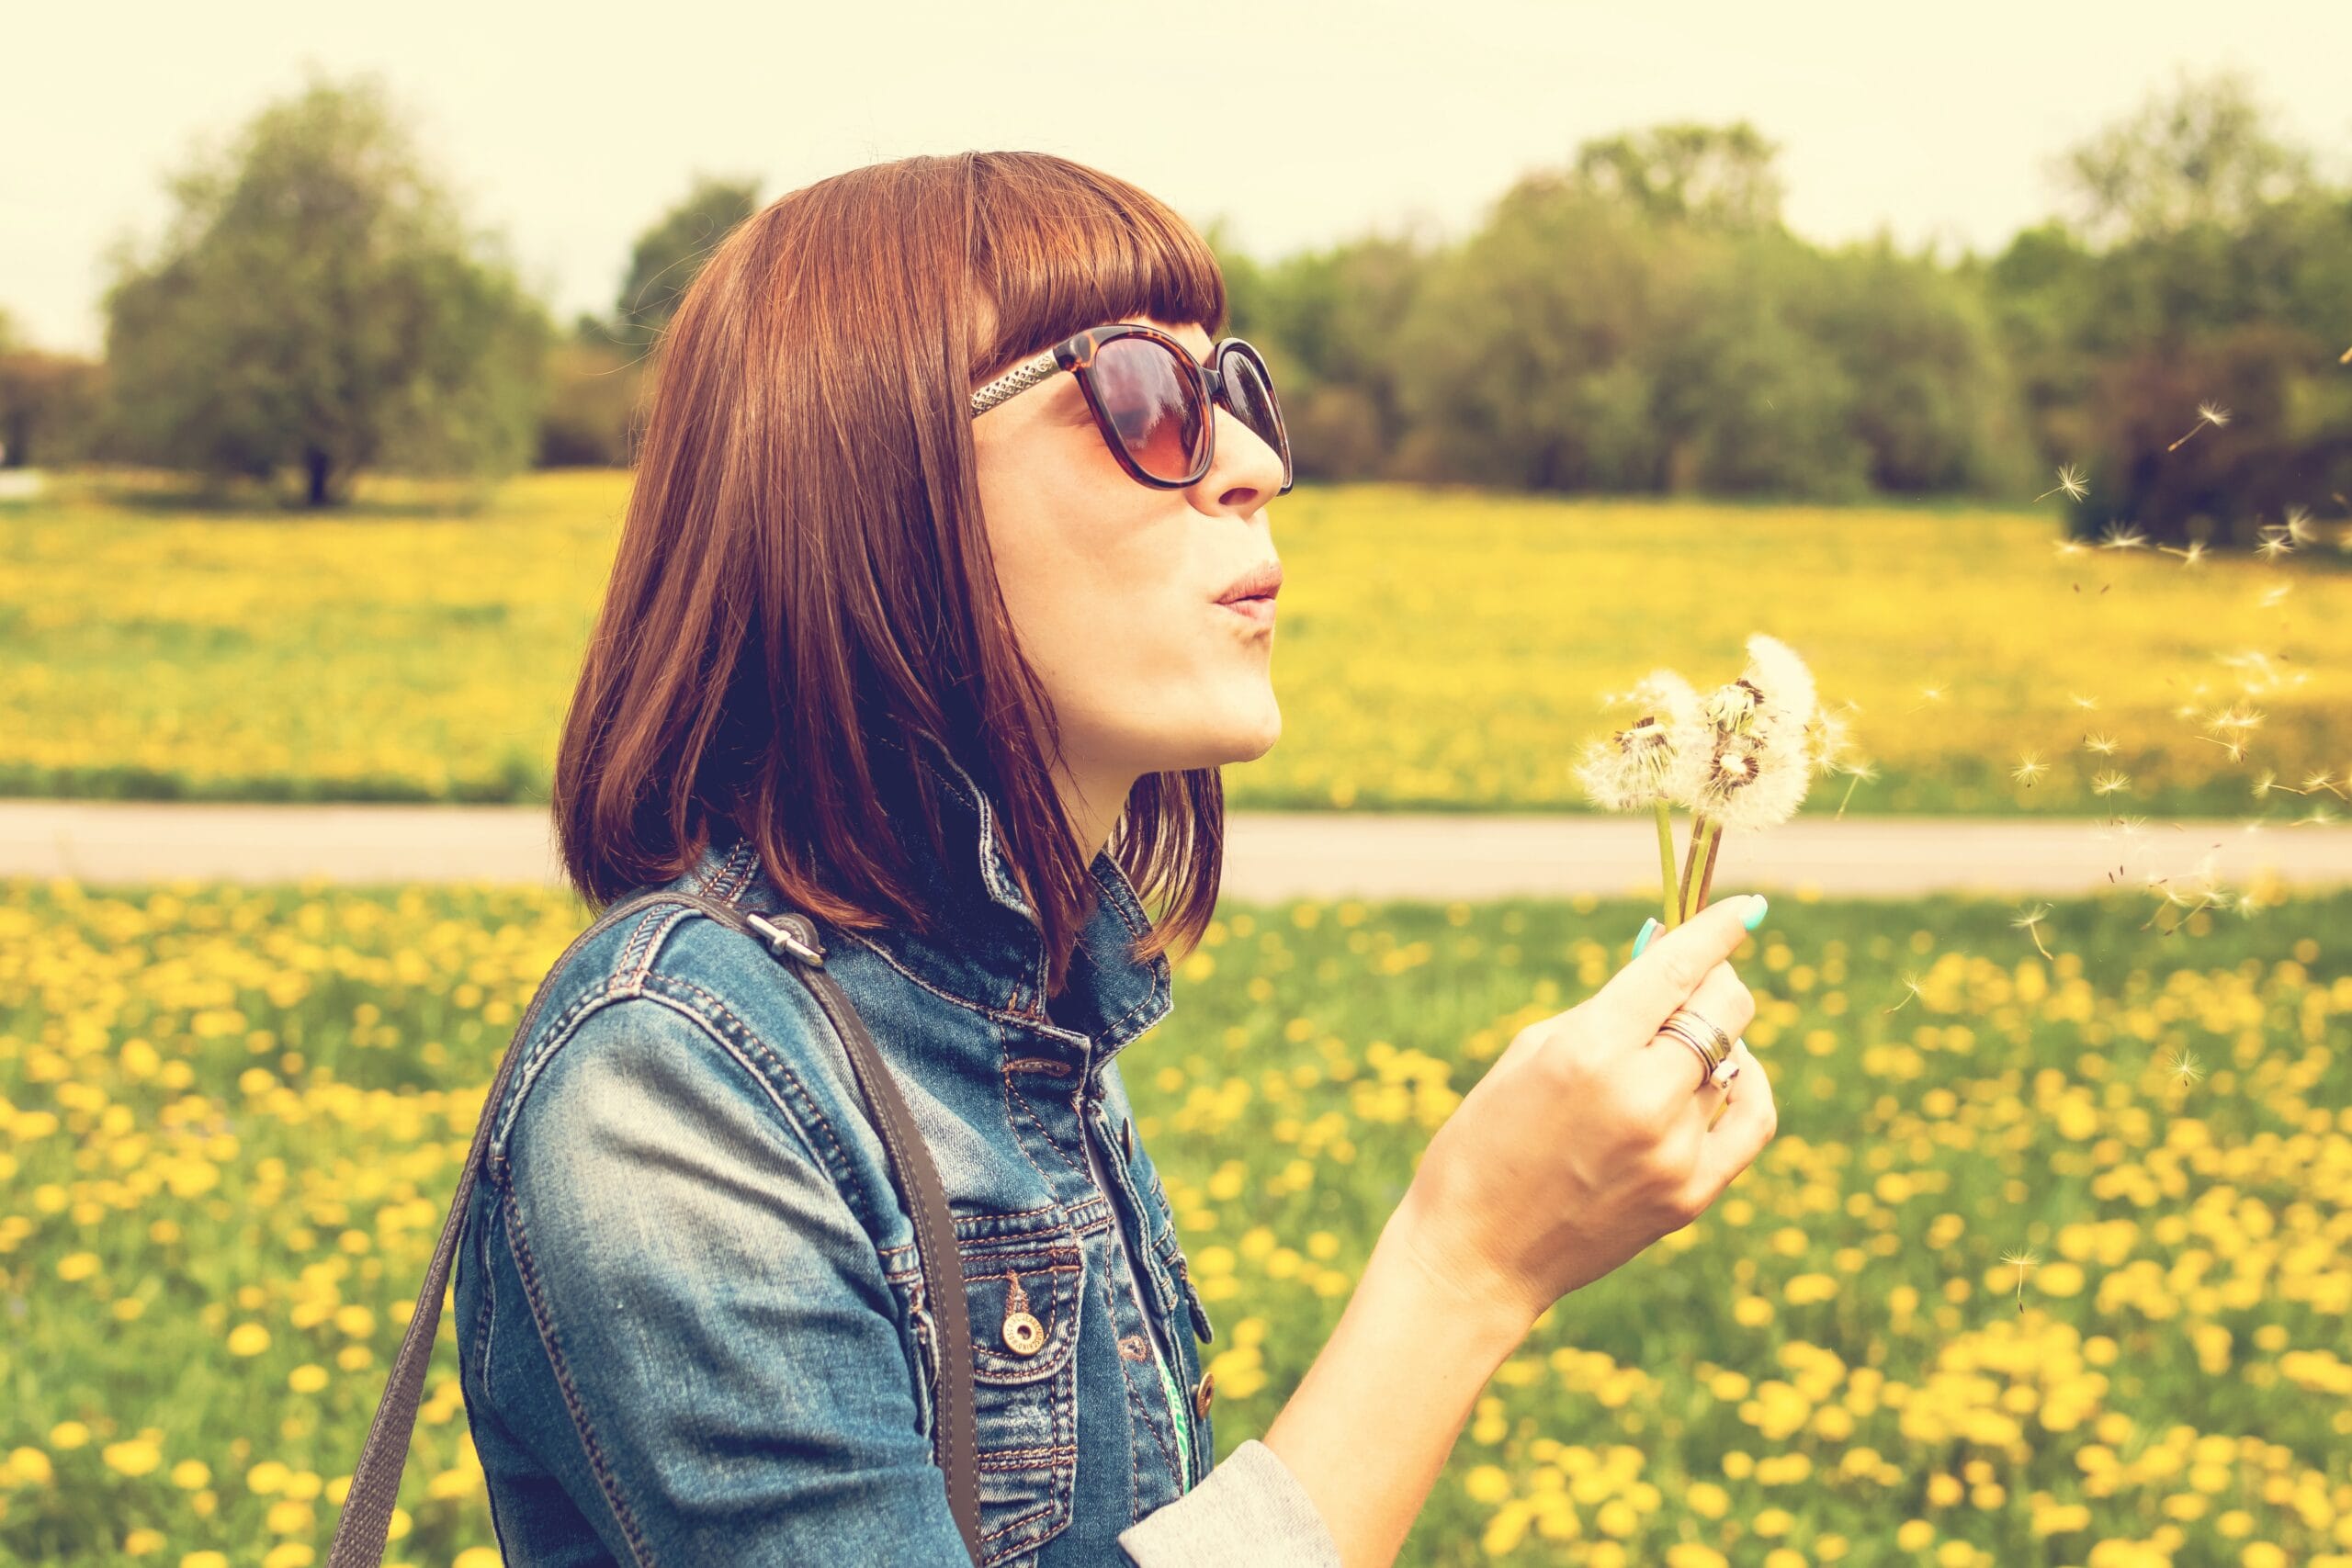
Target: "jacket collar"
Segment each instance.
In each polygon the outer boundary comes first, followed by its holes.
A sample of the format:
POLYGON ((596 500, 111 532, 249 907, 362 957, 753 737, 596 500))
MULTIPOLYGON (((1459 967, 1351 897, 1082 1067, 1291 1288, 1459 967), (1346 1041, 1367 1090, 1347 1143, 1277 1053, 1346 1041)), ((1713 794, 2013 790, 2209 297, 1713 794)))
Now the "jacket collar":
MULTIPOLYGON (((1022 893, 1001 840, 999 814, 984 790, 936 739, 923 735, 915 753, 942 788, 938 792, 945 857, 936 856, 919 822, 910 821, 903 835, 918 895, 940 914, 936 939, 902 928, 855 933, 827 928, 829 944, 853 940, 873 947, 923 985, 969 1007, 1021 1016, 1024 1027, 1090 1048, 1095 1066, 1171 1010, 1171 968, 1164 953, 1143 964, 1128 954, 1129 944, 1148 931, 1149 920, 1131 881, 1106 850, 1098 852, 1089 870, 1100 893, 1081 927, 1062 994, 1047 1003, 1042 995, 1047 952, 1035 910, 1022 893)), ((774 910, 781 904, 747 840, 707 845, 695 867, 675 883, 731 897, 741 886, 745 906, 774 910)), ((879 743, 903 754, 905 749, 887 738, 879 743)))

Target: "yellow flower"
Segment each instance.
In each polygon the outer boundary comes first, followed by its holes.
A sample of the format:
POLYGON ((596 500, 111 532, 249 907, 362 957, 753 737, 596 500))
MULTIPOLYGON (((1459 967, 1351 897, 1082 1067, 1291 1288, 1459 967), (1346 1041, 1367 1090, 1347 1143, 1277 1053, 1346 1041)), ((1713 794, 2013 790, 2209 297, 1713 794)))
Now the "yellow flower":
POLYGON ((206 1550, 190 1552, 184 1555, 180 1562, 180 1568, 229 1568, 229 1561, 225 1554, 216 1551, 206 1550))
POLYGON ((305 1568, 315 1560, 315 1550, 306 1543, 296 1541, 285 1541, 271 1549, 263 1559, 263 1568, 305 1568))
POLYGON ((2036 1273, 2035 1284, 2038 1291, 2047 1296, 2070 1297, 2079 1294, 2084 1287, 2086 1276, 2080 1265, 2062 1259, 2042 1265, 2036 1273))
POLYGON ((108 1467, 129 1476, 141 1476, 151 1472, 161 1464, 161 1454, 155 1443, 142 1438, 134 1438, 106 1445, 101 1456, 108 1467))
POLYGON ((58 1277, 68 1281, 79 1281, 94 1275, 99 1270, 100 1261, 96 1253, 82 1251, 67 1255, 57 1262, 56 1270, 58 1277))
POLYGON ((23 1483, 40 1485, 49 1483, 53 1478, 53 1468, 48 1455, 40 1450, 28 1447, 18 1447, 6 1456, 6 1471, 23 1483))
POLYGON ((501 1568, 501 1559, 493 1549, 480 1547, 472 1547, 461 1551, 455 1560, 452 1568, 501 1568))
POLYGON ((313 1363, 306 1363, 294 1369, 288 1373, 288 1386, 297 1393, 315 1393, 326 1387, 330 1378, 324 1368, 313 1363))
POLYGON ((187 1459, 175 1464, 168 1474, 175 1486, 190 1491, 200 1489, 209 1483, 211 1475, 209 1466, 199 1460, 187 1459))
POLYGON ((269 1331, 260 1324, 248 1322, 239 1325, 228 1335, 227 1347, 231 1353, 242 1357, 253 1357, 267 1349, 271 1342, 269 1331))
POLYGON ((68 1420, 56 1424, 50 1432, 49 1440, 52 1448, 62 1450, 79 1449, 89 1442, 91 1435, 88 1427, 81 1421, 68 1420))
POLYGON ((142 1555, 162 1549, 166 1543, 166 1539, 161 1531, 149 1528, 139 1528, 130 1531, 124 1538, 122 1549, 127 1555, 142 1555))

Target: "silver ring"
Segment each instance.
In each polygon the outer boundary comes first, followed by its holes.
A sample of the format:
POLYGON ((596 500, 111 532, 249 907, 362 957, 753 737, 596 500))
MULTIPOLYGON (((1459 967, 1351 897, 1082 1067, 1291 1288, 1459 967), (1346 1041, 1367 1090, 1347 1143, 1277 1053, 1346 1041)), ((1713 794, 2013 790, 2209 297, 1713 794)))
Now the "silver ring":
POLYGON ((1724 1055, 1705 1038, 1679 1017, 1670 1016, 1659 1025, 1661 1032, 1672 1033, 1689 1043, 1701 1052, 1711 1073, 1724 1058, 1724 1055))
POLYGON ((1719 1060, 1729 1055, 1734 1044, 1733 1039, 1712 1021, 1692 1009, 1683 1005, 1676 1009, 1670 1017, 1690 1019, 1712 1034, 1713 1039, 1713 1055, 1719 1060))
MULTIPOLYGON (((1661 1026, 1661 1032, 1672 1034, 1700 1055, 1705 1066, 1705 1075, 1701 1088, 1710 1084, 1726 1089, 1741 1070, 1741 1065, 1732 1061, 1728 1049, 1720 1058, 1676 1017, 1670 1016, 1661 1026)), ((1733 1046, 1743 1043, 1735 1041, 1733 1046)))

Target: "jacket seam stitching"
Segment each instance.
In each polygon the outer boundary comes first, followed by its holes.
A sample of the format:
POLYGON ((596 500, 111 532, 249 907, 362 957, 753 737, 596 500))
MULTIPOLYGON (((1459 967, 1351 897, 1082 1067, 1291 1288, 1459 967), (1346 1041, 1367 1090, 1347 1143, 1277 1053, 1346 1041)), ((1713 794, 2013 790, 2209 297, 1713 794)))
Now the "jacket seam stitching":
POLYGON ((509 1186, 504 1196, 511 1245, 543 1348, 548 1355, 568 1412, 600 1488, 631 1549, 633 1558, 646 1568, 655 1568, 655 1562, 624 1498, 580 1401, 567 1361, 560 1348, 560 1332, 538 1286, 537 1276, 514 1190, 509 1186))

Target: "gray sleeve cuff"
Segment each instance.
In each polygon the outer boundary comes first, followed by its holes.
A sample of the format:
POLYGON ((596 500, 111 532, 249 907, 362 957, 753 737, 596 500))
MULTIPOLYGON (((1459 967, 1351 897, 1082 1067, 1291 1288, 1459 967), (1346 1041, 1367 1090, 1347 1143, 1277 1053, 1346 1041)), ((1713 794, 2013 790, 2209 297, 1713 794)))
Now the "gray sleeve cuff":
POLYGON ((1117 1542, 1137 1568, 1341 1568, 1338 1542, 1306 1491, 1274 1451, 1252 1438, 1242 1442, 1190 1491, 1120 1533, 1117 1542))

